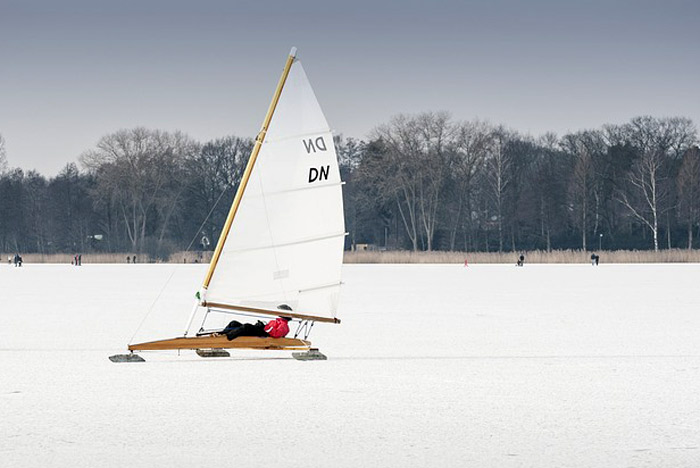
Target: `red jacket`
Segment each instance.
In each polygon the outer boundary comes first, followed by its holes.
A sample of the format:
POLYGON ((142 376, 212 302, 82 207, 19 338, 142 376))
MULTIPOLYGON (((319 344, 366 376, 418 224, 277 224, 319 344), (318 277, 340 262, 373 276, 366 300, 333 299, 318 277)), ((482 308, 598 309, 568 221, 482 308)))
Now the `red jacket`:
POLYGON ((270 337, 275 338, 279 338, 284 337, 290 332, 289 327, 287 321, 282 318, 278 318, 269 322, 263 329, 268 333, 270 337))

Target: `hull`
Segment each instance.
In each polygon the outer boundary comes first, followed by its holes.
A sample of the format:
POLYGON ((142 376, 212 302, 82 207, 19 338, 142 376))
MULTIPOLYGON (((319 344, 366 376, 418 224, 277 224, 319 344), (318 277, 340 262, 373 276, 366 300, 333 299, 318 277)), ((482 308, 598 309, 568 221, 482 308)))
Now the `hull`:
POLYGON ((270 350, 309 350, 312 342, 293 338, 268 338, 241 336, 229 342, 225 335, 218 336, 181 337, 129 345, 128 350, 133 351, 189 349, 189 350, 204 349, 247 349, 270 350))

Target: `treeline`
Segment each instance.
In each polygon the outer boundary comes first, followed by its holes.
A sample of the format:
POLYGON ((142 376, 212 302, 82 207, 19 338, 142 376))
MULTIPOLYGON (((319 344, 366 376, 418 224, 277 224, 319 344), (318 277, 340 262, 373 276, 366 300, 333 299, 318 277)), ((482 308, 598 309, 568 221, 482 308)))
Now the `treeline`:
POLYGON ((409 248, 416 250, 512 251, 538 249, 635 249, 692 247, 700 212, 700 153, 697 146, 697 131, 691 119, 638 117, 623 125, 604 125, 601 129, 582 131, 558 137, 551 133, 535 139, 499 126, 477 121, 454 123, 446 113, 425 113, 412 116, 398 116, 375 130, 371 139, 353 160, 346 176, 348 180, 346 213, 351 234, 357 242, 367 241, 390 248, 409 248))
POLYGON ((173 251, 191 248, 198 250, 211 248, 222 226, 252 146, 252 139, 228 137, 201 144, 183 134, 137 128, 117 132, 103 137, 95 148, 80 156, 81 171, 75 163, 68 164, 55 178, 47 179, 34 171, 25 172, 19 169, 6 170, 0 177, 0 251, 38 252, 43 253, 100 251, 145 253, 154 258, 167 258, 173 251))
MULTIPOLYGON (((343 177, 348 245, 367 244, 372 248, 427 250, 505 251, 568 249, 632 249, 693 248, 700 226, 700 157, 696 128, 691 120, 679 117, 669 118, 638 117, 623 125, 610 125, 557 137, 551 133, 537 139, 481 121, 455 122, 445 113, 428 113, 399 116, 374 130, 367 141, 335 137, 343 177)), ((107 135, 91 150, 80 156, 80 167, 69 163, 56 177, 48 179, 35 172, 7 168, 0 138, 0 252, 135 252, 162 258, 179 249, 213 249, 254 142, 248 138, 228 137, 200 144, 183 134, 136 128, 107 135)))

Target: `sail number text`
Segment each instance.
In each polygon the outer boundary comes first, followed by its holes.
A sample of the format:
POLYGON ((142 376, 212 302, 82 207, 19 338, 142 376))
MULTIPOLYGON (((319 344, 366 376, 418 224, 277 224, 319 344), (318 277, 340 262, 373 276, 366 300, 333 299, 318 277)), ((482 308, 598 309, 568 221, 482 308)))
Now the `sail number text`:
MULTIPOLYGON (((322 136, 314 139, 312 138, 302 140, 307 153, 308 154, 327 151, 327 147, 324 139, 322 136)), ((318 168, 314 167, 309 168, 309 176, 308 183, 312 183, 318 181, 327 180, 330 172, 330 165, 326 165, 318 168)))

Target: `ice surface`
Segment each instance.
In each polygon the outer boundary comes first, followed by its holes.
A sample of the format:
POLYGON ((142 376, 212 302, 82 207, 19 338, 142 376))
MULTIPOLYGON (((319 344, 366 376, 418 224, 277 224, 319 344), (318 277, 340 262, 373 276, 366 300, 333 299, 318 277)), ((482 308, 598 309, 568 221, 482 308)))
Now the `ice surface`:
POLYGON ((123 351, 137 329, 134 341, 181 335, 205 267, 193 265, 26 265, 21 268, 0 265, 0 467, 195 467, 213 465, 249 467, 299 466, 304 467, 700 467, 700 265, 528 265, 524 266, 345 265, 339 325, 317 324, 310 338, 330 360, 309 362, 294 361, 288 353, 232 352, 232 359, 205 360, 190 352, 143 353, 147 363, 113 364, 106 357, 123 351))

